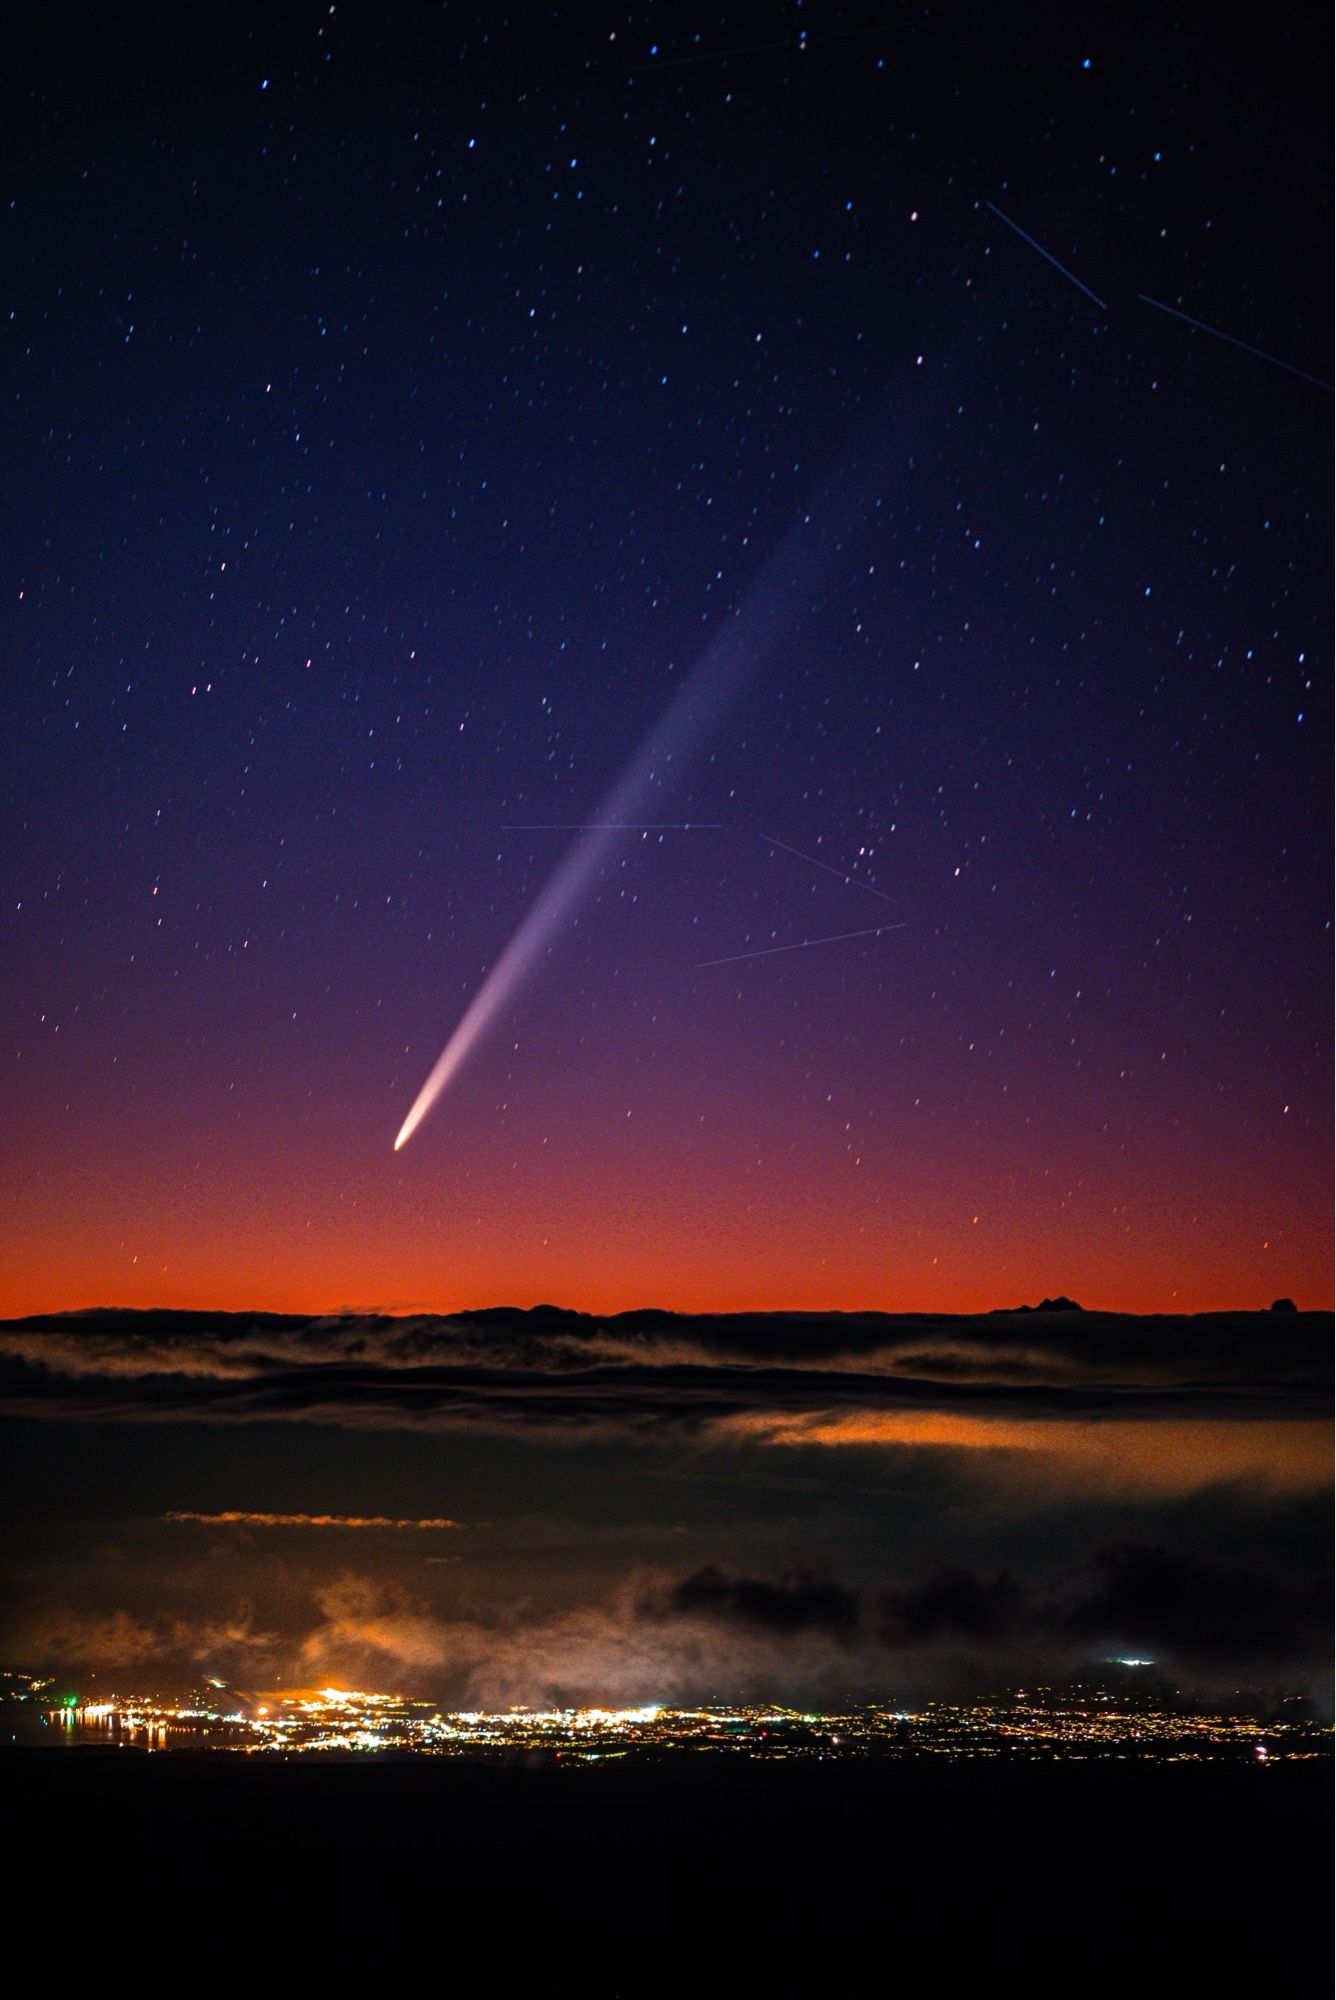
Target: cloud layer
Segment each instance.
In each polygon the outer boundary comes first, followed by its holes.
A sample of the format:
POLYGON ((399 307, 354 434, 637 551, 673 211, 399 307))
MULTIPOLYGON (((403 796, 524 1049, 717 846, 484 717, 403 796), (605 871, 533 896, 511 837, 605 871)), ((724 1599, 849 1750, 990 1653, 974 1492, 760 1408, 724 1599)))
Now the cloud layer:
POLYGON ((1147 1652, 1199 1671, 1240 1664, 1271 1667, 1321 1650, 1332 1615, 1331 1577, 1302 1585, 1240 1565, 1152 1545, 1124 1544, 1102 1549, 1077 1569, 1041 1585, 1003 1573, 990 1576, 948 1565, 893 1587, 861 1591, 800 1573, 771 1580, 725 1574, 711 1566, 679 1582, 646 1613, 668 1620, 711 1620, 726 1627, 793 1641, 810 1634, 832 1637, 861 1652, 895 1654, 942 1646, 994 1651, 1022 1648, 1032 1657, 1064 1651, 1147 1652))
POLYGON ((704 1431, 742 1422, 761 1440, 839 1443, 838 1425, 865 1419, 846 1441, 876 1443, 876 1421, 932 1414, 977 1423, 1321 1422, 1330 1406, 1330 1316, 1245 1314, 1142 1318, 1094 1313, 998 1314, 969 1318, 867 1315, 754 1315, 690 1318, 646 1311, 606 1319, 540 1307, 431 1318, 92 1312, 0 1324, 0 1411, 13 1415, 64 1415, 125 1420, 290 1420, 357 1427, 443 1428, 470 1424, 554 1433, 704 1431))
POLYGON ((210 1671, 243 1688, 324 1683, 417 1690, 454 1707, 728 1699, 743 1692, 778 1698, 861 1698, 977 1691, 1008 1677, 1089 1672, 1092 1663, 1135 1655, 1197 1687, 1237 1688, 1242 1674, 1258 1684, 1321 1686, 1331 1614, 1331 1578, 1301 1584, 1248 1566, 1155 1545, 1122 1543, 1042 1579, 942 1564, 881 1584, 856 1584, 803 1570, 756 1576, 710 1565, 682 1577, 642 1570, 599 1598, 541 1610, 524 1601, 446 1610, 400 1581, 349 1570, 312 1584, 302 1624, 281 1634, 261 1626, 247 1603, 230 1616, 201 1621, 116 1611, 82 1616, 59 1606, 32 1611, 18 1634, 28 1659, 70 1668, 85 1664, 129 1687, 188 1672, 210 1671))
POLYGON ((162 1518, 167 1521, 215 1526, 303 1528, 357 1530, 432 1531, 458 1528, 459 1523, 446 1517, 412 1517, 400 1518, 378 1515, 293 1513, 241 1510, 204 1511, 173 1509, 165 1512, 162 1518))
POLYGON ((748 1687, 781 1698, 937 1693, 1079 1668, 1116 1655, 1149 1656, 1195 1681, 1322 1684, 1328 1534, 1319 1494, 1330 1479, 1330 1315, 1246 1314, 1144 1319, 1077 1311, 950 1317, 795 1315, 690 1318, 652 1311, 600 1318, 543 1308, 434 1317, 88 1313, 0 1323, 0 1395, 26 1513, 13 1534, 4 1640, 14 1659, 76 1662, 166 1681, 205 1667, 244 1687, 319 1680, 408 1686, 453 1704, 724 1699, 748 1687))

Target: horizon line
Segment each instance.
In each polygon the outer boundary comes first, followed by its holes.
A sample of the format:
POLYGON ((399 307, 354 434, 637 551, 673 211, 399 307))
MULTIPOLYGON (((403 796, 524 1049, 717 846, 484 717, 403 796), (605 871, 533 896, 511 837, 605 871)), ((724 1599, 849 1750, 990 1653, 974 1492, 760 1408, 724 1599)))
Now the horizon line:
POLYGON ((595 1321, 650 1314, 678 1320, 734 1318, 908 1318, 959 1319, 1044 1313, 1075 1312, 1086 1318, 1185 1318, 1218 1316, 1311 1317, 1336 1315, 1336 1302, 1308 1307, 1282 1294, 1264 1305, 1219 1305, 1139 1308, 1103 1305, 1086 1306, 1061 1293, 1033 1304, 978 1305, 969 1307, 860 1305, 820 1306, 728 1305, 697 1307, 677 1307, 651 1303, 600 1308, 562 1304, 545 1298, 526 1305, 503 1299, 480 1305, 392 1304, 371 1303, 302 1308, 276 1306, 144 1305, 87 1304, 0 1313, 0 1327, 38 1319, 71 1319, 108 1315, 145 1317, 160 1314, 229 1318, 255 1314, 270 1318, 301 1320, 381 1318, 390 1319, 477 1317, 482 1314, 558 1313, 595 1321))

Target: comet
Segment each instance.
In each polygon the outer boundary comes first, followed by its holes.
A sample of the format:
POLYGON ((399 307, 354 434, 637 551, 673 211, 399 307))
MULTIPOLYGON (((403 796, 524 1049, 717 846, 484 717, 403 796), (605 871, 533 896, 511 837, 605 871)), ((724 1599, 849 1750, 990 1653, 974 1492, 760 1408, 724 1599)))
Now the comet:
POLYGON ((784 537, 779 548, 711 641, 656 725, 536 897, 450 1035, 398 1131, 393 1150, 402 1151, 530 977, 552 954, 578 905, 633 831, 656 818, 653 805, 720 720, 758 665, 772 654, 810 602, 813 592, 874 498, 873 477, 886 460, 881 450, 873 450, 861 469, 848 465, 784 537))

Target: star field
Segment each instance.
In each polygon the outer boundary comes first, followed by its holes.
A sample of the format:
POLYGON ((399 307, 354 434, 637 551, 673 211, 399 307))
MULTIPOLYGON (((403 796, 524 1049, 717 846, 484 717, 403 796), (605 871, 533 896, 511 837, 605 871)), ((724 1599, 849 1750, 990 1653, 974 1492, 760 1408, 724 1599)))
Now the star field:
POLYGON ((94 24, 26 23, 5 85, 3 393, 8 419, 0 614, 6 729, 0 1047, 12 1082, 0 1142, 10 1221, 0 1296, 9 1313, 103 1304, 326 1309, 532 1305, 976 1310, 1054 1291, 1125 1311, 1330 1303, 1329 508, 1324 114, 1304 37, 1281 22, 1261 45, 1218 19, 910 10, 882 24, 837 8, 738 8, 687 24, 673 9, 420 12, 391 20, 319 5, 185 23, 173 9, 94 24), (547 882, 719 636, 748 616, 766 630, 730 704, 655 768, 643 809, 410 1148, 391 1144, 436 1056, 547 882), (816 540, 824 551, 771 631, 787 557, 816 540))

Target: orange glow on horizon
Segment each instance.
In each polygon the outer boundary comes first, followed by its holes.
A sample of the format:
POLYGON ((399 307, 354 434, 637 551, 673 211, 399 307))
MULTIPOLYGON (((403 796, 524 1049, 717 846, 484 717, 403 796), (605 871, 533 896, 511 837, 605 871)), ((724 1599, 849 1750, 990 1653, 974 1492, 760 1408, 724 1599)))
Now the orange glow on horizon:
POLYGON ((1055 1485, 1089 1484, 1145 1492, 1181 1492, 1232 1481, 1264 1482, 1287 1489, 1326 1490, 1333 1472, 1330 1426, 1308 1421, 1214 1420, 1073 1421, 1035 1417, 1020 1419, 972 1417, 929 1411, 890 1412, 862 1411, 832 1416, 750 1415, 724 1420, 719 1432, 780 1447, 785 1445, 950 1447, 987 1454, 1026 1452, 1035 1462, 1019 1473, 1014 1460, 1005 1468, 1010 1492, 1026 1481, 1038 1494, 1055 1485))
POLYGON ((257 1108, 246 1125, 204 1150, 165 1109, 107 1139, 96 1129, 64 1133, 58 1171, 26 1171, 38 1140, 17 1127, 0 1136, 0 1169, 12 1189, 0 1286, 0 1317, 97 1307, 229 1310, 439 1312, 547 1302, 600 1314, 653 1306, 687 1313, 798 1310, 975 1313, 1064 1293, 1087 1308, 1148 1314, 1263 1309, 1281 1295, 1312 1311, 1333 1306, 1329 1170, 1315 1127, 1295 1150, 1250 1163, 1200 1139, 1189 1171, 1171 1173, 1146 1139, 1143 1157, 1086 1158, 1076 1142, 983 1133, 942 1160, 916 1155, 912 1129, 852 1153, 843 1139, 819 1155, 798 1151, 799 1128, 727 1105, 692 1132, 667 1110, 589 1118, 575 1145, 563 1145, 541 1125, 460 1132, 392 1154, 386 1145, 344 1147, 333 1132, 291 1127, 257 1108))
POLYGON ((1291 1296, 1302 1310, 1332 1310, 1333 1288, 1329 1257, 1317 1245, 1272 1261, 1261 1247, 1237 1240, 1198 1265, 1185 1265, 1179 1242, 1146 1243, 1143 1256, 1130 1262, 1090 1247, 1027 1244, 1013 1234, 990 1261, 977 1237, 955 1259, 939 1234, 945 1254, 927 1255, 916 1245, 898 1259, 860 1241, 838 1259, 798 1226, 777 1228, 772 1243, 703 1241, 694 1230, 638 1242, 627 1232, 539 1245, 474 1240, 437 1259, 402 1230, 334 1243, 276 1242, 265 1233, 195 1238, 187 1244, 164 1241, 155 1219, 143 1232, 144 1251, 128 1254, 89 1229, 56 1244, 17 1243, 0 1274, 0 1318, 105 1307, 321 1314, 348 1311, 404 1315, 547 1303, 600 1315, 650 1307, 689 1313, 811 1311, 970 1314, 1066 1294, 1089 1310, 1146 1314, 1262 1310, 1277 1296, 1291 1296))

